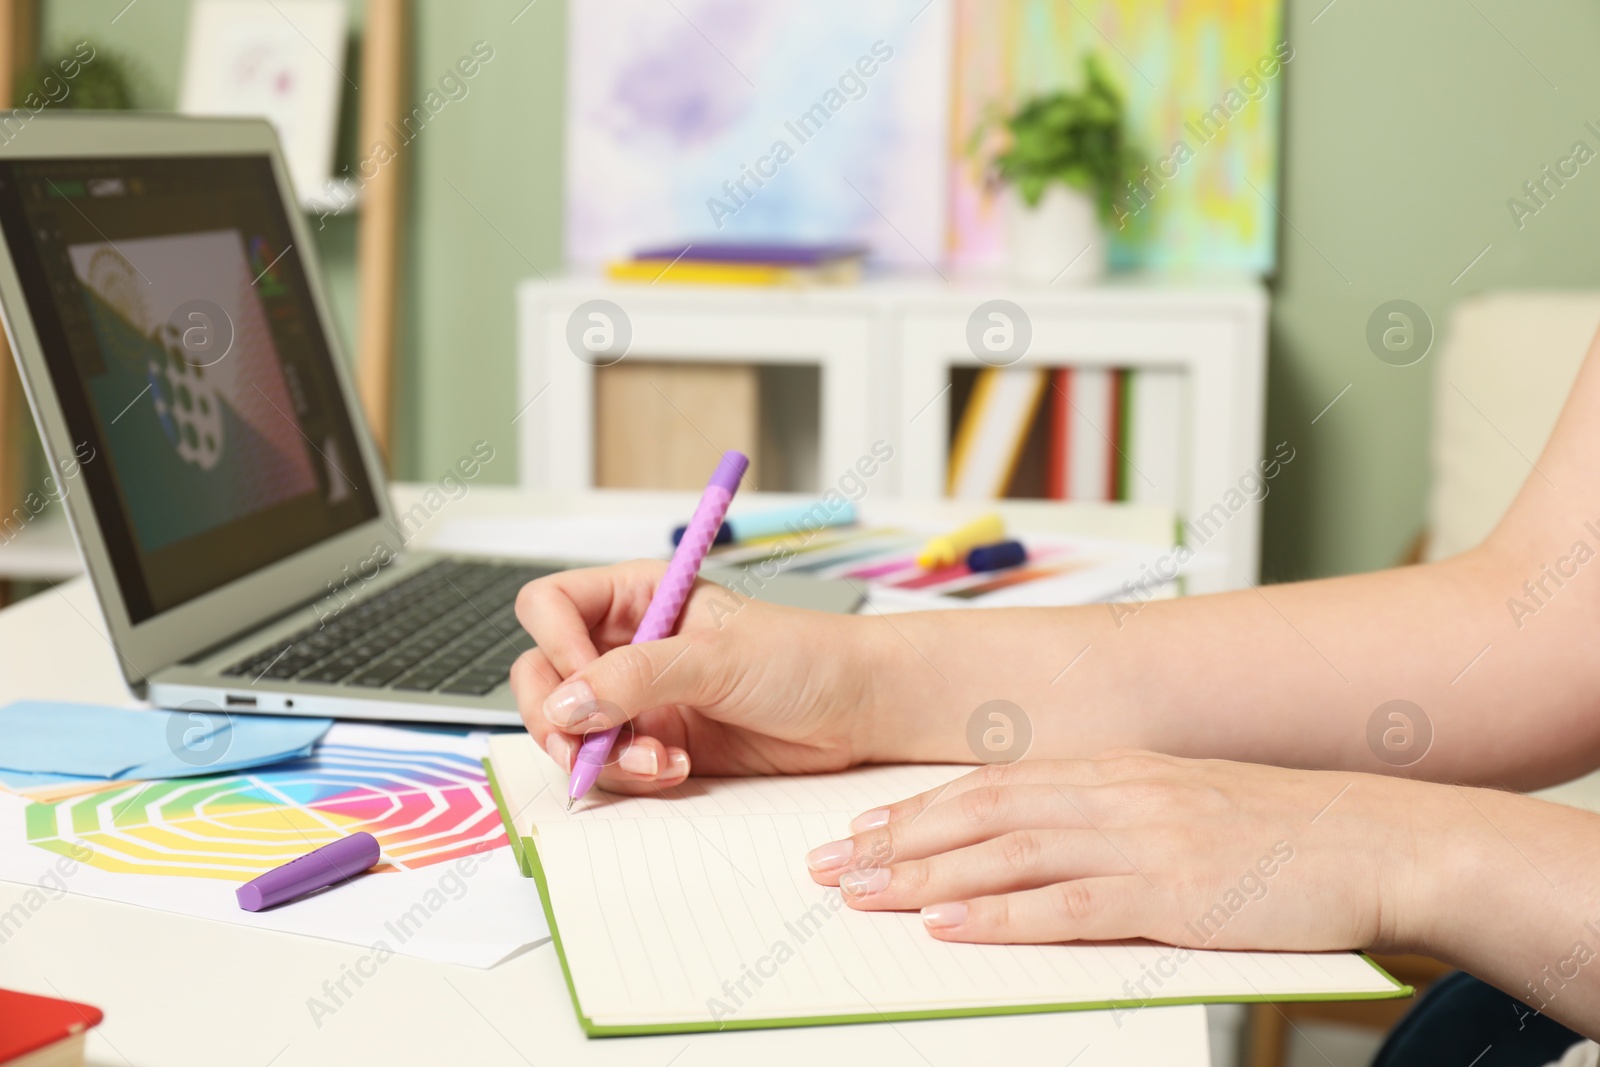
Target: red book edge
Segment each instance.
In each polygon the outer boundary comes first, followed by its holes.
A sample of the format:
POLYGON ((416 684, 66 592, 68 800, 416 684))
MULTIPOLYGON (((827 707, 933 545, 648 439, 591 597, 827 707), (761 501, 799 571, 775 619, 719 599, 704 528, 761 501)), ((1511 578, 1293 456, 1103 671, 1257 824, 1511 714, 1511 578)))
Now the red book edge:
POLYGON ((1052 416, 1049 451, 1047 459, 1047 493, 1052 500, 1068 500, 1068 446, 1072 411, 1071 400, 1071 367, 1057 368, 1052 372, 1052 416))
POLYGON ((99 1024, 103 1018, 102 1011, 89 1005, 42 996, 0 989, 0 1017, 8 1021, 0 1031, 0 1064, 49 1046, 99 1024))

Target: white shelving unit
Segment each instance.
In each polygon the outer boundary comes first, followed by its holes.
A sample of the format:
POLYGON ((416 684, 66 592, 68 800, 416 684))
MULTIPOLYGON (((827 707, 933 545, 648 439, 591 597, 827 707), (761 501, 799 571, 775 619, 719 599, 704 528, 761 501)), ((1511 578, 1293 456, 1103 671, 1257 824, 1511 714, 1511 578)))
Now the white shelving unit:
MULTIPOLYGON (((821 486, 829 486, 878 439, 889 441, 897 456, 874 481, 874 490, 916 499, 942 496, 950 428, 947 399, 952 368, 983 365, 969 345, 969 321, 987 301, 1007 300, 1024 310, 1033 338, 1017 365, 1181 368, 1187 375, 1189 399, 1184 517, 1196 516, 1222 500, 1264 458, 1264 390, 1268 299, 1259 282, 1193 285, 1136 281, 1077 289, 1028 288, 981 280, 950 283, 882 278, 844 288, 760 289, 623 284, 576 276, 550 282, 528 280, 518 288, 519 350, 518 422, 521 481, 525 487, 576 490, 593 487, 594 368, 617 354, 596 356, 568 342, 573 317, 593 301, 606 301, 620 311, 631 339, 621 359, 814 365, 822 376, 817 465, 821 486)), ((1190 591, 1242 587, 1258 578, 1260 504, 1248 502, 1200 547, 1188 573, 1190 591)))
POLYGON ((819 302, 795 291, 768 291, 755 298, 748 292, 726 289, 529 283, 519 288, 519 460, 523 486, 576 491, 594 485, 594 383, 596 367, 611 362, 610 356, 575 352, 568 335, 575 315, 582 330, 594 324, 618 337, 632 333, 623 358, 634 360, 816 366, 820 374, 817 470, 824 483, 853 464, 882 432, 880 415, 872 409, 884 386, 873 378, 882 365, 873 355, 883 347, 882 322, 869 302, 819 302), (618 311, 584 307, 597 299, 610 302, 618 311))

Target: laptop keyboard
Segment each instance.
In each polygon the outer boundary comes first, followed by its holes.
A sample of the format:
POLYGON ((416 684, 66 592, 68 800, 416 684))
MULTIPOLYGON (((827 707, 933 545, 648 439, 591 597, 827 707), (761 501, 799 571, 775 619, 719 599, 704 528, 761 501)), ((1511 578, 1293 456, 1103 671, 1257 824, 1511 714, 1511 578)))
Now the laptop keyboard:
POLYGON ((371 598, 360 599, 330 618, 277 641, 227 668, 224 675, 247 676, 254 681, 278 680, 457 695, 485 695, 507 681, 511 664, 535 643, 514 617, 514 600, 521 585, 553 571, 532 565, 445 559, 371 598))

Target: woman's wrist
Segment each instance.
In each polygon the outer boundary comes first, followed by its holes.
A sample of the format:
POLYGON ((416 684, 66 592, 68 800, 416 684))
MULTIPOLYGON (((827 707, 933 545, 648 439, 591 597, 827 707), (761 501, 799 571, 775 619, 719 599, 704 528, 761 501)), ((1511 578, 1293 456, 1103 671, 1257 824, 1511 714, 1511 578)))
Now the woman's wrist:
POLYGON ((1527 907, 1523 874, 1538 882, 1540 875, 1524 860, 1511 871, 1506 862, 1517 857, 1500 826, 1516 833, 1518 806, 1540 803, 1515 794, 1482 788, 1410 783, 1410 787, 1428 795, 1425 802, 1411 805, 1411 853, 1402 881, 1384 907, 1392 909, 1393 923, 1385 922, 1386 949, 1427 956, 1463 966, 1501 906, 1527 907))
POLYGON ((909 761, 902 743, 904 736, 902 725, 903 669, 891 640, 894 632, 882 620, 871 615, 852 618, 850 625, 835 630, 843 642, 837 651, 846 677, 860 679, 862 687, 855 706, 842 708, 849 732, 854 763, 884 763, 909 761))
POLYGON ((926 762, 960 762, 962 758, 952 745, 941 744, 942 734, 958 731, 942 722, 951 694, 939 691, 951 688, 923 656, 938 653, 920 651, 923 645, 940 643, 946 628, 960 612, 939 612, 941 627, 922 627, 919 614, 900 615, 892 619, 879 615, 859 616, 851 627, 839 629, 847 643, 841 652, 853 675, 862 679, 865 687, 859 708, 845 710, 851 717, 852 738, 859 763, 926 762))
POLYGON ((1443 834, 1428 828, 1416 834, 1395 835, 1398 847, 1380 858, 1380 879, 1378 940, 1372 949, 1391 954, 1414 954, 1438 958, 1444 946, 1441 937, 1457 925, 1455 915, 1461 904, 1460 887, 1479 885, 1473 870, 1475 837, 1469 827, 1451 825, 1443 834))

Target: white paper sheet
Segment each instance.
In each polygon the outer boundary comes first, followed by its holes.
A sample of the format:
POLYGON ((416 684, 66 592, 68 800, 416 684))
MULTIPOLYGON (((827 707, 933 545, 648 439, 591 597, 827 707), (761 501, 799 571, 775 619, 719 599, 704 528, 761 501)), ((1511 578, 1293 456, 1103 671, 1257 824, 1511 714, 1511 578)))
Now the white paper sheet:
MULTIPOLYGON (((485 967, 549 936, 535 883, 521 876, 506 840, 479 762, 486 749, 484 734, 341 723, 331 728, 310 759, 231 774, 132 785, 46 804, 0 793, 0 879, 34 886, 20 907, 30 911, 67 892, 244 925, 312 936, 438 961, 485 967), (357 829, 374 833, 385 852, 380 868, 312 895, 257 914, 237 905, 235 887, 263 871, 357 829)), ((27 916, 0 911, 0 942, 27 916)))
MULTIPOLYGON (((232 883, 209 879, 124 874, 102 871, 21 843, 21 800, 0 795, 0 879, 35 886, 39 895, 25 894, 22 906, 31 911, 66 892, 228 923, 349 943, 369 952, 379 950, 440 962, 487 968, 524 947, 546 941, 549 935, 536 885, 521 875, 508 848, 420 870, 366 876, 266 912, 251 913, 238 908, 232 883)), ((0 911, 0 943, 26 917, 0 911)))

